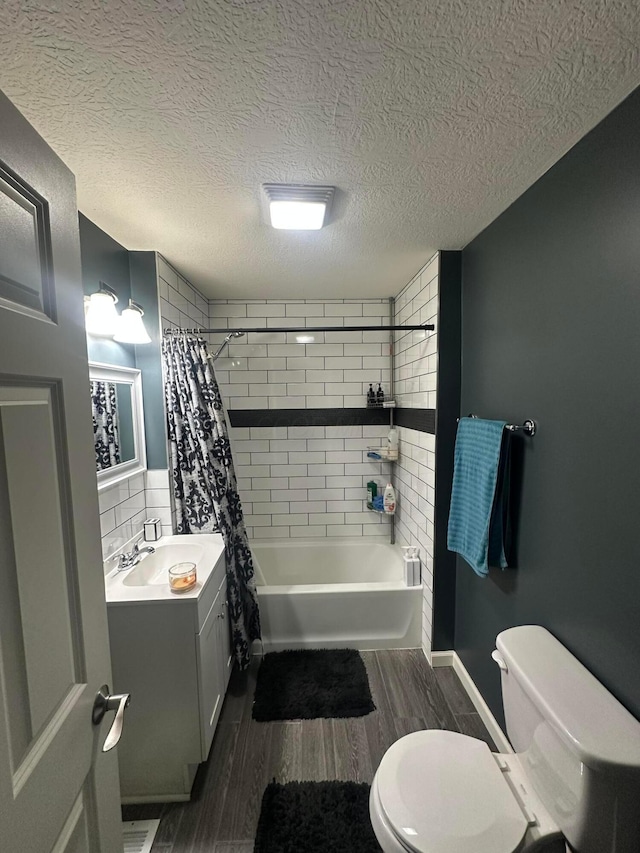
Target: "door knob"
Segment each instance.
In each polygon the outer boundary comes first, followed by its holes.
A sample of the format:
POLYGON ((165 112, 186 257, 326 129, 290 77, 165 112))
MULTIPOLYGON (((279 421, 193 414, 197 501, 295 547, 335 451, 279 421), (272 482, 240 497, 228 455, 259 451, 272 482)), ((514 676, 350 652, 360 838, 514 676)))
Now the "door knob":
POLYGON ((105 752, 109 751, 116 746, 120 739, 123 726, 125 709, 130 703, 130 694, 115 694, 111 695, 109 692, 110 688, 106 684, 101 687, 96 696, 92 712, 92 721, 94 725, 99 725, 107 712, 112 711, 116 711, 116 715, 103 746, 102 751, 105 752))

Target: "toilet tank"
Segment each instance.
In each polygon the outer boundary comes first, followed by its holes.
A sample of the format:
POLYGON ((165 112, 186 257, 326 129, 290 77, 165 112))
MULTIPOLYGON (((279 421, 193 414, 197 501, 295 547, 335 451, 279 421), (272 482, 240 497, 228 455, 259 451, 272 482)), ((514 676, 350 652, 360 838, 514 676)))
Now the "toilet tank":
POLYGON ((502 691, 507 733, 531 784, 576 853, 638 853, 640 847, 640 724, 572 654, 545 629, 539 626, 518 626, 498 634, 494 656, 501 668, 502 691))

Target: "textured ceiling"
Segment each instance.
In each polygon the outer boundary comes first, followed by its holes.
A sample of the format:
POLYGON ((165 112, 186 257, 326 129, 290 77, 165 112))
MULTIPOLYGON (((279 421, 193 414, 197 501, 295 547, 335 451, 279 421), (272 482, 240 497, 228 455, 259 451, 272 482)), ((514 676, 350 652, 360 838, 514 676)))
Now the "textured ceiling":
POLYGON ((2 0, 0 7, 0 86, 76 173, 80 210, 130 249, 158 249, 210 297, 234 298, 384 296, 396 293, 437 248, 462 248, 639 83, 640 5, 622 0, 349 0, 24 0, 2 0), (318 233, 276 232, 265 223, 259 188, 264 181, 332 184, 339 188, 330 225, 318 233))

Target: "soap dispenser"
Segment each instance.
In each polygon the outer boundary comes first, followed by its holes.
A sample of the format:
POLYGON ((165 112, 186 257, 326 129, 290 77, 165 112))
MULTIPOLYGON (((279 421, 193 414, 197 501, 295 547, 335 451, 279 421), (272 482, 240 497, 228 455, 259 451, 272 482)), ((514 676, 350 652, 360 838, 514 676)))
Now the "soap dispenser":
POLYGON ((419 586, 421 583, 421 563, 419 555, 419 548, 416 546, 402 546, 403 556, 403 560, 405 568, 405 581, 407 586, 419 586))

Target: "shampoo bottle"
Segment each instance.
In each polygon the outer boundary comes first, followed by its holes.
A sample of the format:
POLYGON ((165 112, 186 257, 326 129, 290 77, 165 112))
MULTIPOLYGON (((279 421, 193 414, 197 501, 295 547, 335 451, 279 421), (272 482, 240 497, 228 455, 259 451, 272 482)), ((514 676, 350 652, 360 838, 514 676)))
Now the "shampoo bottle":
POLYGON ((376 396, 371 383, 367 392, 367 408, 371 408, 375 407, 376 396))
POLYGON ((395 492, 391 483, 388 483, 385 488, 384 493, 384 512, 388 514, 395 514, 396 504, 396 497, 395 492))

